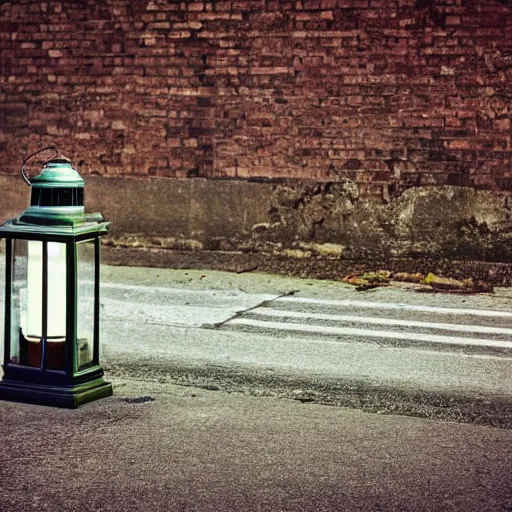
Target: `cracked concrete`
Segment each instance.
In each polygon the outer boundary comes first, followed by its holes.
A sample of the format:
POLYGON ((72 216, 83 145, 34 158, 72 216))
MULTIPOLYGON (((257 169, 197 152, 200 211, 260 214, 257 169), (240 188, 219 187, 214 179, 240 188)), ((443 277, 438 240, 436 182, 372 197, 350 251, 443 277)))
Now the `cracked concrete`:
MULTIPOLYGON (((180 180, 88 177, 86 181, 86 207, 88 211, 101 211, 111 222, 110 235, 103 240, 108 247, 134 248, 144 251, 181 251, 191 253, 236 253, 297 260, 310 258, 329 261, 388 261, 392 259, 458 259, 505 263, 512 261, 512 236, 511 201, 508 195, 455 186, 410 188, 386 201, 376 197, 361 197, 355 183, 346 180, 323 183, 302 181, 258 182, 239 180, 210 180, 198 179, 180 180)), ((0 175, 0 188, 9 190, 0 207, 0 218, 5 220, 26 208, 28 188, 14 178, 0 175)))

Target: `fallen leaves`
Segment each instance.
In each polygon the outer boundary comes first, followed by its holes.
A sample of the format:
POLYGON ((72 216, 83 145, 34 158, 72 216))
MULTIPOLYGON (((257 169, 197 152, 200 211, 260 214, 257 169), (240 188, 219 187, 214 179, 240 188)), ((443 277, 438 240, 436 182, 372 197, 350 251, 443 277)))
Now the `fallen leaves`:
POLYGON ((393 274, 393 280, 401 282, 417 283, 421 283, 424 279, 424 275, 420 273, 419 273, 418 273, 396 272, 398 273, 393 274))
POLYGON ((366 272, 361 275, 350 275, 345 277, 343 281, 347 283, 356 286, 357 291, 363 291, 374 288, 382 286, 388 286, 390 282, 391 272, 387 271, 379 271, 375 272, 366 272))
POLYGON ((364 272, 360 274, 351 274, 343 278, 343 282, 355 286, 357 291, 363 291, 384 286, 388 286, 394 281, 417 284, 422 286, 417 291, 436 291, 448 293, 493 293, 493 286, 481 280, 474 280, 470 278, 460 280, 448 277, 442 277, 430 272, 426 276, 420 273, 394 272, 383 270, 373 272, 364 272))
POLYGON ((440 277, 430 272, 423 280, 423 284, 430 285, 433 289, 444 290, 464 290, 469 288, 472 284, 472 279, 458 280, 451 278, 440 277))
POLYGON ((480 280, 475 281, 471 278, 460 280, 450 278, 440 277, 430 272, 421 283, 428 285, 434 290, 441 291, 465 293, 493 293, 493 286, 480 280))

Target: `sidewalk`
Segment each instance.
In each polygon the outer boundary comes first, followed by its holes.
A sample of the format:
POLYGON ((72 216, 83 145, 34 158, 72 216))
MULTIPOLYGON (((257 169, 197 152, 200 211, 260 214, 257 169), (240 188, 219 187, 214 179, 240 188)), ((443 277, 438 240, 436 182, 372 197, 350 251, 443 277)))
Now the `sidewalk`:
POLYGON ((57 511, 161 512, 184 511, 417 511, 512 511, 512 431, 424 419, 361 413, 357 411, 269 398, 262 398, 129 380, 114 380, 115 395, 73 411, 4 402, 0 402, 0 428, 3 436, 0 460, 0 501, 2 512, 57 511))

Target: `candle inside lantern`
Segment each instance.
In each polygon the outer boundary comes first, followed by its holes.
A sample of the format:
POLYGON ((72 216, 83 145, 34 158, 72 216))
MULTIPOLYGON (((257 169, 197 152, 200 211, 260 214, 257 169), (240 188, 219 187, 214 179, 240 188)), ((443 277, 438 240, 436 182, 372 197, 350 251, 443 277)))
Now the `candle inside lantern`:
MULTIPOLYGON (((47 338, 65 337, 66 329, 66 249, 65 244, 53 242, 47 242, 48 258, 48 281, 47 304, 47 338)), ((42 334, 43 267, 42 260, 43 244, 38 241, 28 241, 27 300, 27 336, 41 338, 42 334)))
POLYGON ((47 296, 43 298, 43 243, 38 241, 28 241, 27 287, 27 310, 25 338, 27 345, 27 361, 29 366, 36 367, 41 367, 42 347, 41 342, 43 335, 43 301, 46 300, 47 309, 46 340, 46 368, 57 370, 64 370, 65 362, 66 316, 66 247, 64 243, 47 242, 47 296))
POLYGON ((66 331, 66 247, 64 243, 48 242, 48 295, 47 334, 48 338, 65 337, 66 331))
POLYGON ((27 275, 27 304, 26 329, 25 336, 40 338, 42 337, 42 246, 42 242, 36 241, 28 241, 28 248, 27 275))

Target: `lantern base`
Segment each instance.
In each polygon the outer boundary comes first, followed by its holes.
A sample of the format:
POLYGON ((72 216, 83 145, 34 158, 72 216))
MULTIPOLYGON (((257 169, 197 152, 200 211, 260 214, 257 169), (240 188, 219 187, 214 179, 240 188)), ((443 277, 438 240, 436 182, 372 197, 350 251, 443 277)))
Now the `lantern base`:
POLYGON ((0 382, 0 399, 4 400, 59 407, 66 408, 76 408, 86 403, 99 399, 108 397, 113 395, 112 385, 101 378, 96 379, 90 382, 68 387, 35 384, 3 378, 5 379, 0 382))

